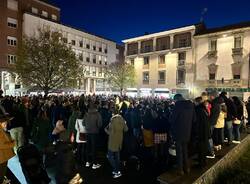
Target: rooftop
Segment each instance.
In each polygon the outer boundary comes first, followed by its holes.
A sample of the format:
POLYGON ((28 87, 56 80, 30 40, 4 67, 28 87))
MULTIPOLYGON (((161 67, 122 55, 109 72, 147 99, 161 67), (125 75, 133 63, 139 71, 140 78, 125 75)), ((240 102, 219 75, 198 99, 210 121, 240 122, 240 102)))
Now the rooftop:
POLYGON ((242 22, 234 24, 224 26, 220 27, 211 28, 205 29, 203 29, 197 32, 195 35, 200 36, 198 35, 202 35, 214 33, 226 31, 237 29, 243 28, 250 27, 250 21, 246 21, 248 22, 242 22))

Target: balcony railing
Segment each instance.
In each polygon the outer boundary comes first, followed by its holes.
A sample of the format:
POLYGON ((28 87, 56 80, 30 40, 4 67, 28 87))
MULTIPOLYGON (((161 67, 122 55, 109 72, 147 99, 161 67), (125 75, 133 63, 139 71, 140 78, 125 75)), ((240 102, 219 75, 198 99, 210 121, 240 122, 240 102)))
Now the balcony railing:
POLYGON ((165 84, 165 80, 158 80, 158 84, 165 84))
POLYGON ((209 60, 211 58, 217 58, 217 51, 215 50, 211 51, 208 51, 208 56, 209 60))
POLYGON ((146 48, 141 48, 140 52, 143 53, 153 52, 154 51, 153 47, 144 47, 146 48))
POLYGON ((149 85, 147 84, 149 84, 149 80, 143 80, 143 84, 149 85))
POLYGON ((243 54, 243 48, 233 48, 232 51, 232 56, 242 56, 243 54))
POLYGON ((132 51, 127 51, 127 56, 132 55, 138 54, 138 50, 130 50, 132 51))

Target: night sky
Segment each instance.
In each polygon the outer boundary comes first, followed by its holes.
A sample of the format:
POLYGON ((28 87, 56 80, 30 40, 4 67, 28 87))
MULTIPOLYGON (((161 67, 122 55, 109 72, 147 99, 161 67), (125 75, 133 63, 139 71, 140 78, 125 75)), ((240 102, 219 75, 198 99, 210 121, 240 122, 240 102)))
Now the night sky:
POLYGON ((89 32, 97 34, 113 40, 119 42, 124 39, 142 35, 146 32, 152 33, 192 24, 199 22, 202 12, 205 8, 208 10, 204 16, 204 20, 208 28, 246 21, 250 21, 250 0, 190 0, 186 1, 182 0, 48 0, 61 8, 61 22, 68 25, 89 31, 89 32))

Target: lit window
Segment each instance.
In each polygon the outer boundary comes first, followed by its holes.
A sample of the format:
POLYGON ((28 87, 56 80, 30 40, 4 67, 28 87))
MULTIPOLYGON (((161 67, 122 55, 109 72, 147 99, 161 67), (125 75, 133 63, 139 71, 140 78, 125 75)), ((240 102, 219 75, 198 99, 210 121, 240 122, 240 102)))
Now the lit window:
POLYGON ((160 55, 159 57, 158 64, 165 64, 165 55, 160 55))
POLYGON ((38 10, 39 9, 32 7, 32 11, 31 9, 32 13, 37 14, 38 14, 38 10))
POLYGON ((8 17, 7 19, 8 27, 15 28, 17 28, 17 19, 10 18, 8 17))
POLYGON ((44 11, 42 11, 42 16, 47 17, 48 17, 48 12, 44 11))
POLYGON ((217 40, 211 40, 210 43, 210 51, 217 51, 217 40))
POLYGON ((165 71, 159 71, 158 74, 158 83, 160 84, 164 84, 165 82, 165 71))
POLYGON ((148 83, 149 81, 149 72, 143 72, 143 83, 148 83))
POLYGON ((52 20, 58 21, 57 20, 57 16, 53 14, 51 16, 52 20))
POLYGON ((17 39, 14 37, 12 37, 8 36, 7 38, 7 42, 9 46, 16 46, 17 44, 17 39))
POLYGON ((7 3, 8 10, 9 9, 16 11, 18 10, 18 1, 16 0, 8 0, 7 3))
POLYGON ((144 57, 144 65, 149 65, 149 57, 144 57))
POLYGON ((8 59, 8 64, 14 64, 16 61, 16 55, 8 55, 7 61, 8 59))
POLYGON ((234 48, 241 48, 242 46, 242 40, 240 36, 236 37, 234 39, 234 48))

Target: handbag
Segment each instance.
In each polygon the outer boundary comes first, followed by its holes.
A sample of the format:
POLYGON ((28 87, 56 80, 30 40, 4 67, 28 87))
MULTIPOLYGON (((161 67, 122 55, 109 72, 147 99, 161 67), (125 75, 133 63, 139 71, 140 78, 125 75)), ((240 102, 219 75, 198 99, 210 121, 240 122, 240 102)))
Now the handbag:
POLYGON ((82 141, 86 141, 86 134, 85 133, 81 133, 80 131, 79 136, 79 140, 82 141))
POLYGON ((233 121, 234 124, 239 125, 241 124, 241 121, 237 119, 233 121))
MULTIPOLYGON (((87 133, 79 132, 79 140, 82 141, 86 141, 86 134, 87 133)), ((80 132, 80 130, 79 124, 78 123, 78 128, 80 132)), ((85 127, 84 128, 85 130, 85 127)))

